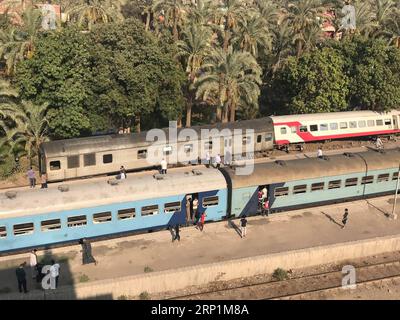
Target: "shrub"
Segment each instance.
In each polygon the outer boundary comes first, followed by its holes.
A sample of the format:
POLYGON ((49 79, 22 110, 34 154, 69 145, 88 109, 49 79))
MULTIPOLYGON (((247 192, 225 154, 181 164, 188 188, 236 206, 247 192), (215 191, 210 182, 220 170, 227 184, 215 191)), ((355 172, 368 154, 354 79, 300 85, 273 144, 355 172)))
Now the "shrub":
POLYGON ((281 268, 277 268, 273 273, 272 277, 276 280, 279 281, 285 280, 289 278, 288 275, 287 271, 281 268))

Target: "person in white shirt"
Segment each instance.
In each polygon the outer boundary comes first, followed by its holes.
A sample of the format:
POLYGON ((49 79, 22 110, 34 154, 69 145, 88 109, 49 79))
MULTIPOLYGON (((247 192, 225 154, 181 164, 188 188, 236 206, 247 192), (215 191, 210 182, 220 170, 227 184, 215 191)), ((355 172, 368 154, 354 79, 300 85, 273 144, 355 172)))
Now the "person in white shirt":
POLYGON ((50 273, 51 277, 55 279, 56 288, 58 287, 59 273, 60 265, 53 260, 52 261, 52 266, 50 268, 50 273))
POLYGON ((30 252, 29 261, 30 261, 29 264, 31 268, 32 278, 33 280, 35 277, 37 265, 37 253, 36 255, 37 250, 35 249, 34 249, 30 252))
POLYGON ((321 159, 323 156, 322 150, 321 147, 319 147, 317 153, 317 157, 321 159))
POLYGON ((216 168, 220 168, 221 163, 221 159, 220 154, 217 154, 216 158, 215 156, 216 168))
POLYGON ((377 136, 376 143, 376 147, 379 149, 383 148, 383 144, 382 140, 378 137, 377 136))
POLYGON ((266 199, 268 195, 268 191, 265 185, 264 188, 262 190, 262 198, 265 199, 266 199))
POLYGON ((167 161, 163 158, 161 161, 161 174, 167 174, 167 161))
POLYGON ((207 151, 206 156, 206 167, 209 168, 211 161, 211 157, 209 151, 207 151))

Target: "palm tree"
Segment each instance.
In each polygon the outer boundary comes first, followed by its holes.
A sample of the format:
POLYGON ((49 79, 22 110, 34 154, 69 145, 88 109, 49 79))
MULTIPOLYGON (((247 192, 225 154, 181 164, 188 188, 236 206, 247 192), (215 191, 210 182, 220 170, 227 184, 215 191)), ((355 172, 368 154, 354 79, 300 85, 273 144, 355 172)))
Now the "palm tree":
POLYGON ((41 12, 31 6, 28 6, 21 16, 22 26, 13 26, 8 29, 0 30, 0 59, 4 59, 6 62, 6 71, 7 75, 11 75, 15 73, 17 64, 21 61, 32 56, 34 51, 34 42, 37 37, 41 27, 41 12))
POLYGON ((71 7, 65 12, 71 21, 76 21, 79 26, 87 26, 89 31, 91 30, 94 24, 101 23, 108 23, 112 21, 122 21, 123 17, 121 11, 121 0, 83 0, 77 5, 71 7))
POLYGON ((243 21, 246 19, 246 15, 254 11, 254 7, 250 5, 250 1, 244 0, 222 0, 219 5, 217 5, 214 15, 214 21, 219 21, 220 26, 223 30, 223 48, 226 53, 230 44, 232 34, 237 27, 239 21, 243 21))
POLYGON ((290 21, 284 21, 278 25, 274 26, 271 30, 272 36, 272 50, 270 56, 270 60, 271 72, 274 73, 281 68, 284 62, 293 52, 293 45, 292 39, 294 38, 293 34, 293 30, 290 25, 290 21))
POLYGON ((18 96, 18 91, 14 88, 13 88, 9 82, 3 79, 0 79, 0 104, 9 103, 15 102, 18 96))
POLYGON ((285 20, 290 22, 294 32, 296 47, 297 45, 297 56, 299 57, 303 50, 303 45, 304 41, 299 40, 305 38, 304 33, 306 29, 314 25, 319 25, 319 21, 318 19, 326 9, 322 6, 320 0, 303 0, 296 3, 297 4, 291 3, 288 4, 285 9, 286 11, 285 20))
POLYGON ((178 25, 183 25, 184 13, 185 6, 183 5, 182 0, 156 0, 153 4, 152 11, 157 14, 160 18, 165 19, 161 22, 168 28, 172 28, 172 32, 174 41, 179 41, 179 34, 178 25))
POLYGON ((206 101, 218 101, 220 109, 222 107, 222 121, 227 123, 229 114, 230 121, 235 121, 235 114, 238 107, 245 104, 257 104, 260 91, 259 86, 261 83, 261 76, 262 70, 253 56, 247 52, 234 51, 230 45, 227 52, 220 48, 213 49, 211 53, 206 59, 202 68, 203 72, 196 81, 196 98, 200 98, 206 101))
POLYGON ((189 6, 188 16, 188 20, 194 23, 205 26, 209 26, 212 24, 213 10, 213 5, 212 0, 196 0, 196 3, 189 6))
POLYGON ((232 40, 232 44, 236 45, 243 51, 250 52, 253 56, 257 58, 259 54, 260 49, 266 51, 271 49, 271 41, 270 31, 265 20, 256 15, 248 17, 250 18, 238 22, 238 29, 234 36, 232 40))
POLYGON ((0 104, 0 115, 2 120, 0 125, 6 133, 7 139, 12 145, 23 145, 25 149, 26 154, 31 161, 39 152, 39 147, 41 143, 47 140, 48 122, 46 118, 46 113, 48 109, 48 104, 37 105, 27 101, 21 101, 21 103, 15 104, 0 104), (8 125, 9 120, 10 121, 15 125, 8 125))
POLYGON ((210 28, 194 23, 192 23, 185 28, 182 35, 182 40, 178 41, 178 56, 185 58, 186 71, 188 78, 188 86, 187 91, 188 95, 187 99, 186 116, 186 126, 191 127, 191 114, 194 96, 192 87, 195 81, 205 57, 207 56, 210 51, 210 46, 211 32, 210 28))

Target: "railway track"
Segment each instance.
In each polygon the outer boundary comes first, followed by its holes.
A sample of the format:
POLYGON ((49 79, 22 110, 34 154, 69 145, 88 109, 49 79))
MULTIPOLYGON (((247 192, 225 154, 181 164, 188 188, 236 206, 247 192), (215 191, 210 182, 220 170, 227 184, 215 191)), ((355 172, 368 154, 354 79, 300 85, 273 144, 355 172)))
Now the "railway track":
MULTIPOLYGON (((280 281, 268 281, 257 283, 215 289, 192 294, 171 297, 167 300, 192 300, 237 299, 265 300, 284 299, 306 299, 308 295, 318 293, 331 292, 335 290, 342 290, 342 280, 345 275, 340 269, 326 272, 296 277, 280 281)), ((356 286, 367 285, 384 281, 393 281, 400 280, 400 260, 358 266, 354 265, 356 273, 356 286)))

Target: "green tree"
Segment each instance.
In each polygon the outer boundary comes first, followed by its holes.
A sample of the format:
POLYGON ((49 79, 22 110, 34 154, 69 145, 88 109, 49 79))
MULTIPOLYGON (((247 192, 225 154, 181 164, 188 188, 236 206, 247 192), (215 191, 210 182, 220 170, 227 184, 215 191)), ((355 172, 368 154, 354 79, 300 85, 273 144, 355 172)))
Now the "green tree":
POLYGON ((12 75, 16 73, 17 64, 27 58, 32 57, 34 50, 34 43, 38 35, 41 25, 41 12, 31 6, 28 6, 21 16, 21 26, 11 26, 8 28, 0 29, 0 59, 4 59, 6 62, 6 71, 8 75, 12 75))
POLYGON ((121 0, 83 0, 78 4, 70 7, 66 12, 66 13, 72 23, 76 22, 80 26, 87 27, 90 31, 93 27, 93 25, 101 23, 108 23, 114 21, 123 21, 123 16, 121 12, 121 0))
POLYGON ((76 28, 67 28, 55 33, 43 33, 35 43, 36 49, 34 55, 20 64, 16 77, 16 83, 20 90, 21 97, 26 100, 31 100, 36 104, 41 105, 49 102, 49 110, 47 114, 51 136, 58 138, 73 138, 90 131, 91 126, 88 114, 89 97, 91 96, 90 85, 92 81, 90 44, 88 35, 80 33, 76 28))
POLYGON ((0 104, 0 115, 3 121, 0 121, 0 125, 6 133, 7 141, 11 144, 11 149, 15 149, 15 145, 24 145, 25 153, 30 161, 32 161, 34 156, 38 155, 39 151, 39 147, 41 143, 47 140, 48 128, 48 122, 46 118, 46 113, 48 108, 48 104, 36 105, 28 101, 21 101, 20 103, 14 104, 0 104), (12 125, 7 124, 6 120, 11 121, 12 125))
POLYGON ((188 83, 186 93, 186 126, 191 127, 191 116, 194 97, 194 90, 193 85, 198 75, 204 60, 208 55, 211 48, 210 44, 211 36, 211 32, 210 28, 192 23, 185 28, 183 32, 183 39, 178 42, 178 55, 184 59, 184 64, 186 68, 187 79, 188 83))
POLYGON ((259 87, 261 83, 261 69, 254 57, 248 52, 233 51, 232 47, 228 47, 228 52, 220 48, 214 49, 211 53, 205 60, 203 67, 203 74, 196 80, 196 98, 200 98, 204 101, 211 101, 222 109, 222 121, 227 122, 229 117, 230 121, 235 121, 235 116, 237 108, 244 105, 250 105, 257 106, 260 92, 259 87))
POLYGON ((284 68, 277 74, 273 84, 273 89, 274 97, 273 102, 281 114, 328 112, 342 111, 347 109, 348 105, 347 101, 349 93, 349 79, 344 70, 345 63, 342 58, 339 52, 330 48, 325 48, 302 55, 300 58, 293 57, 289 58, 284 68))
POLYGON ((181 88, 184 79, 182 71, 178 69, 174 56, 174 48, 163 39, 159 40, 144 30, 144 26, 138 21, 133 19, 117 24, 112 24, 95 28, 91 36, 94 45, 92 50, 93 64, 93 71, 95 75, 91 86, 93 95, 90 101, 92 112, 107 115, 113 125, 119 127, 130 127, 136 122, 137 130, 140 130, 140 118, 157 110, 159 111, 159 116, 169 119, 177 119, 181 113, 183 104, 183 98, 181 88))

